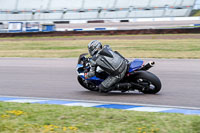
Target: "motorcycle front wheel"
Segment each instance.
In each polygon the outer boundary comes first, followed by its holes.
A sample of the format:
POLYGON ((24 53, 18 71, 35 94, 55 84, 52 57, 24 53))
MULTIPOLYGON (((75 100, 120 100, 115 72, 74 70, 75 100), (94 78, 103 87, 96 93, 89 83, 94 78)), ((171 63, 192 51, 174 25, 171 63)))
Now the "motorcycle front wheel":
POLYGON ((77 79, 81 86, 88 90, 93 91, 98 91, 98 89, 96 88, 97 87, 91 84, 88 84, 84 82, 84 79, 79 76, 78 75, 77 79))

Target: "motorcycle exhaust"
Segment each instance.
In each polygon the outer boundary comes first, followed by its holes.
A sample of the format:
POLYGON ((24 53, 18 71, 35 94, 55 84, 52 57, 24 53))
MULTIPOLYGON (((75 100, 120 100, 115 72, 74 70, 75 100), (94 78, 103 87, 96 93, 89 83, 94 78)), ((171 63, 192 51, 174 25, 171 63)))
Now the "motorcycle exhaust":
POLYGON ((138 89, 139 90, 141 90, 145 87, 141 85, 136 83, 130 82, 132 83, 119 83, 115 85, 115 89, 112 90, 117 90, 122 92, 126 92, 126 91, 138 89))
POLYGON ((142 70, 148 70, 155 65, 155 62, 153 61, 151 61, 149 62, 140 69, 142 70))

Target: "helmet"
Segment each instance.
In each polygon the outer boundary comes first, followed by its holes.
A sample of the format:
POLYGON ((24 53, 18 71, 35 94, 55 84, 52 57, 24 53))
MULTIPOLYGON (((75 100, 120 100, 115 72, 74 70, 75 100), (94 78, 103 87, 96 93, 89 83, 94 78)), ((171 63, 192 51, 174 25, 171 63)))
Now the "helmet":
POLYGON ((102 50, 102 45, 100 41, 96 40, 91 41, 88 45, 88 50, 91 56, 95 55, 101 48, 102 50))

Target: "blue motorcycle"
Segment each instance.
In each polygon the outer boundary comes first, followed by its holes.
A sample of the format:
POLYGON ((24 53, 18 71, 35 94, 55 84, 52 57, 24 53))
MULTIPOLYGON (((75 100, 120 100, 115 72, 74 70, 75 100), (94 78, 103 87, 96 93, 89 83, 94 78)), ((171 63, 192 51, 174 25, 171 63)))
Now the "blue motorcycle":
MULTIPOLYGON (((140 59, 136 59, 131 62, 129 62, 127 63, 128 67, 127 71, 124 77, 120 82, 121 83, 130 83, 131 85, 131 87, 123 87, 111 90, 114 91, 119 91, 124 92, 129 91, 133 91, 137 90, 145 94, 154 94, 158 93, 161 89, 161 82, 159 78, 155 75, 153 73, 146 71, 148 70, 152 67, 154 66, 155 62, 152 61, 144 65, 144 61, 140 59)), ((88 54, 86 53, 80 55, 78 60, 77 69, 78 76, 77 78, 80 85, 87 89, 91 91, 98 91, 98 88, 99 84, 107 78, 108 74, 103 71, 100 67, 97 67, 96 72, 96 76, 92 77, 88 79, 85 78, 84 73, 89 71, 90 69, 90 58, 85 56, 88 54)))

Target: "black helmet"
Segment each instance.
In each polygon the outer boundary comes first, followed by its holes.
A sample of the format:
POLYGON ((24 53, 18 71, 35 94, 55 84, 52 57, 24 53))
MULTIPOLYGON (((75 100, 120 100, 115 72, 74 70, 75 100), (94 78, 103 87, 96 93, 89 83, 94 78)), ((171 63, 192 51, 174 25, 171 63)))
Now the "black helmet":
POLYGON ((91 41, 88 45, 88 50, 91 56, 95 55, 101 48, 102 50, 102 45, 100 41, 96 40, 91 41))

